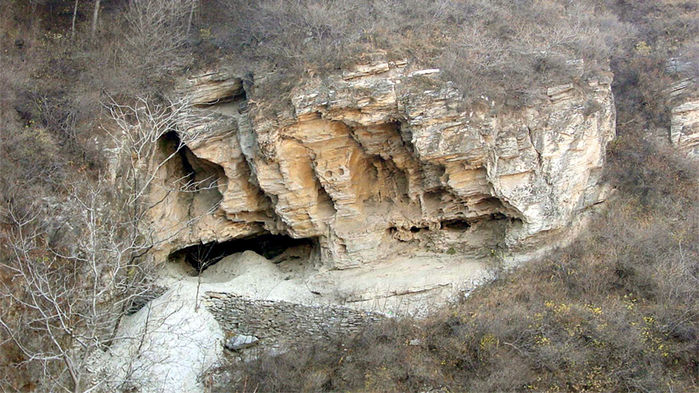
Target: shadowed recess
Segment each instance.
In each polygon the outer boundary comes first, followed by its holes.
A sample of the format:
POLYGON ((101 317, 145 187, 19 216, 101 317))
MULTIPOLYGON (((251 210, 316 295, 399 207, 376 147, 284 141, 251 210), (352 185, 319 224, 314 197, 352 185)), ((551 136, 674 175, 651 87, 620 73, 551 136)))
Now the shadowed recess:
POLYGON ((268 259, 272 259, 282 254, 286 251, 291 248, 302 246, 309 246, 312 248, 317 244, 317 240, 307 238, 297 239, 283 235, 274 235, 269 233, 256 236, 238 239, 234 239, 222 242, 211 242, 194 245, 172 252, 167 259, 172 260, 178 260, 182 258, 198 272, 200 273, 209 267, 215 264, 227 256, 249 250, 261 255, 268 259))

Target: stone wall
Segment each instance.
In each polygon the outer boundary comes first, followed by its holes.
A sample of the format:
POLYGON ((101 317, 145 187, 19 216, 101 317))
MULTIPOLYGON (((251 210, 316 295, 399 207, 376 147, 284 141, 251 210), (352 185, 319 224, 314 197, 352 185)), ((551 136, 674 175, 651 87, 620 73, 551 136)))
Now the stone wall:
POLYGON ((290 340, 297 342, 301 339, 322 336, 331 336, 356 332, 369 323, 379 321, 387 317, 377 313, 356 310, 340 306, 311 306, 281 301, 256 300, 228 293, 214 292, 207 292, 205 303, 207 308, 218 322, 228 337, 239 334, 254 336, 260 339, 260 345, 267 347, 276 347, 290 340))

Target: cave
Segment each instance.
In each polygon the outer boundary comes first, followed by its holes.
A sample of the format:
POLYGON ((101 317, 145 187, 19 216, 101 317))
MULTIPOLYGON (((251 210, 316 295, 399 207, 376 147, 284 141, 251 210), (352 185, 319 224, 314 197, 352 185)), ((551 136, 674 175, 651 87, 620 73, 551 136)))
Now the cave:
POLYGON ((463 219, 452 219, 448 220, 445 220, 440 223, 442 229, 459 230, 466 230, 470 228, 471 224, 467 221, 463 219))
POLYGON ((267 233, 264 234, 220 242, 215 242, 202 243, 183 248, 175 251, 170 254, 168 259, 172 261, 179 260, 183 260, 199 274, 222 259, 229 255, 249 250, 257 253, 268 259, 273 259, 281 255, 289 249, 304 246, 310 250, 316 247, 317 239, 307 238, 296 239, 285 235, 275 235, 267 233))
MULTIPOLYGON (((220 165, 197 156, 192 152, 188 146, 182 144, 180 138, 176 132, 171 131, 164 134, 161 138, 163 153, 167 156, 176 153, 176 158, 173 158, 173 162, 176 162, 179 167, 178 169, 182 184, 181 185, 182 189, 189 192, 213 190, 214 192, 218 193, 218 183, 225 178, 225 171, 220 165)), ((218 194, 219 199, 222 195, 218 194)))

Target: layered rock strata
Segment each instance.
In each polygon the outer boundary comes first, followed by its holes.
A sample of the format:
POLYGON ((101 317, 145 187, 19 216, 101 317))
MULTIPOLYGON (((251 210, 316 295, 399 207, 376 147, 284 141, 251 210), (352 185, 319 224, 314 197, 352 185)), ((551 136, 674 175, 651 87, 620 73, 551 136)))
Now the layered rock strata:
POLYGON ((691 62, 683 61, 677 58, 670 58, 665 71, 679 79, 664 91, 667 101, 667 105, 670 109, 670 120, 669 139, 674 147, 691 158, 699 157, 699 96, 697 92, 697 81, 695 67, 691 62))
POLYGON ((319 246, 318 264, 334 270, 357 267, 416 250, 486 256, 499 249, 516 250, 536 247, 566 229, 578 213, 602 200, 600 178, 606 144, 614 137, 615 114, 609 76, 584 79, 549 88, 540 104, 516 110, 506 109, 486 97, 466 110, 458 89, 439 78, 439 69, 417 70, 404 62, 376 62, 325 78, 312 77, 292 89, 287 105, 280 105, 255 92, 270 89, 263 77, 248 82, 223 71, 192 77, 179 92, 189 97, 207 119, 198 128, 178 131, 198 135, 159 175, 162 180, 187 177, 201 187, 188 193, 167 191, 165 186, 153 192, 154 199, 163 200, 153 215, 154 226, 161 229, 163 254, 193 244, 247 237, 268 233, 315 240, 319 246))
MULTIPOLYGON (((262 77, 242 78, 224 70, 194 76, 183 83, 177 94, 188 98, 200 120, 194 128, 189 121, 160 139, 161 161, 149 194, 152 208, 144 234, 153 237, 155 259, 170 260, 159 279, 168 292, 122 322, 121 330, 140 329, 145 317, 169 321, 165 329, 152 330, 164 358, 153 371, 145 367, 141 377, 145 382, 167 374, 177 376, 169 384, 188 386, 188 391, 205 391, 196 377, 223 355, 224 335, 248 335, 260 338, 260 348, 279 348, 303 335, 348 334, 371 322, 396 314, 425 315, 442 303, 456 299, 491 278, 492 262, 521 259, 572 236, 569 227, 589 208, 605 199, 605 187, 600 183, 606 144, 614 137, 615 114, 609 76, 575 79, 568 84, 550 87, 536 105, 510 110, 486 97, 468 106, 453 84, 443 82, 438 69, 416 69, 405 62, 378 61, 325 77, 309 77, 278 97, 272 97, 273 82, 262 77)), ((126 345, 121 351, 128 360, 134 349, 126 345)))
POLYGON ((671 111, 671 124, 670 133, 671 141, 679 150, 684 152, 691 156, 695 157, 699 156, 699 100, 691 100, 675 107, 671 111))

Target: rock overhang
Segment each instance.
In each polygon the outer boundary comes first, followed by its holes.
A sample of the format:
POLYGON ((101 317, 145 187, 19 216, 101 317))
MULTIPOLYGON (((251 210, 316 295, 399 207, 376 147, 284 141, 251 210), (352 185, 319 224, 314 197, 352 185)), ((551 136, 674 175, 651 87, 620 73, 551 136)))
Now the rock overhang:
POLYGON ((378 61, 332 76, 310 78, 293 87, 288 106, 274 106, 267 96, 255 96, 256 89, 247 91, 241 78, 223 70, 195 76, 183 83, 179 94, 189 96, 198 109, 214 115, 203 126, 208 130, 188 147, 194 156, 222 167, 223 175, 217 186, 222 200, 195 218, 190 207, 175 208, 170 221, 198 220, 196 226, 176 235, 163 231, 174 240, 164 243, 168 251, 203 242, 220 241, 266 233, 318 239, 321 264, 330 269, 352 268, 425 249, 441 252, 452 250, 486 256, 495 249, 510 250, 537 247, 554 234, 562 235, 580 212, 604 199, 601 177, 606 145, 615 135, 615 113, 609 75, 548 88, 540 103, 517 110, 502 110, 485 96, 482 104, 465 110, 459 91, 450 83, 442 83, 438 69, 416 70, 407 62, 378 61), (461 231, 444 230, 444 223, 462 221, 461 231), (415 234, 409 228, 425 228, 415 234))

